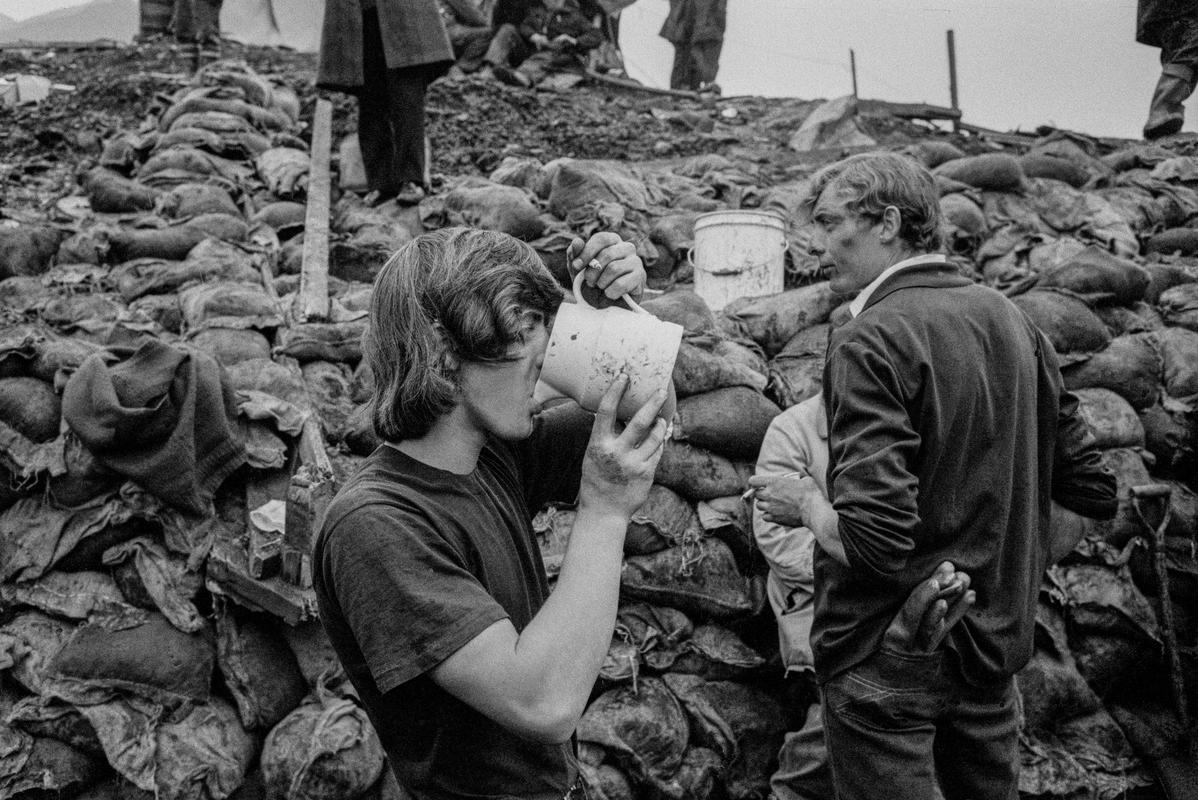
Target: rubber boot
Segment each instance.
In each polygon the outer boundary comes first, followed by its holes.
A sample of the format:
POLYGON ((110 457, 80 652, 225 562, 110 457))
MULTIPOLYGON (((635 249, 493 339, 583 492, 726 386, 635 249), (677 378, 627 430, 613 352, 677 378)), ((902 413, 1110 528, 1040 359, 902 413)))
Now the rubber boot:
POLYGON ((1145 139, 1153 139, 1176 133, 1181 130, 1184 120, 1184 110, 1183 103, 1194 90, 1194 72, 1190 67, 1174 64, 1163 65, 1162 73, 1154 92, 1151 103, 1149 116, 1143 131, 1145 139))

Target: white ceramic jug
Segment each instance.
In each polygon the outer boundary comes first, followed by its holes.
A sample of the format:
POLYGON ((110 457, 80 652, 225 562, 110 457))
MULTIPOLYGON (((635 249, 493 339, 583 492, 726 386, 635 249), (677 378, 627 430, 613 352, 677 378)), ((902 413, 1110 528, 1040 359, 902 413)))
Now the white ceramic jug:
MULTIPOLYGON (((587 410, 597 411, 601 398, 617 375, 623 372, 631 380, 617 411, 618 418, 626 421, 660 389, 668 389, 683 332, 682 326, 659 319, 643 309, 626 295, 621 298, 631 310, 615 306, 599 309, 586 302, 581 291, 584 272, 574 278, 573 289, 576 302, 561 304, 552 326, 539 380, 533 398, 542 403, 557 397, 571 397, 587 410)), ((663 408, 660 415, 668 421, 672 418, 674 407, 663 408)))

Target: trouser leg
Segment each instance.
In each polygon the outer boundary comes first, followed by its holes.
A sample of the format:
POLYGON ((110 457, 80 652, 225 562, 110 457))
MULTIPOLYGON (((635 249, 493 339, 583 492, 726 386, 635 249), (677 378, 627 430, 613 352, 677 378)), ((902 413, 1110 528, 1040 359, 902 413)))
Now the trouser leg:
POLYGON ((492 37, 483 59, 487 63, 493 66, 512 66, 521 62, 528 54, 528 48, 515 25, 509 24, 502 24, 492 37))
POLYGON ((779 800, 830 800, 834 795, 831 772, 825 740, 822 705, 817 703, 809 708, 806 720, 800 730, 787 733, 778 755, 778 768, 770 779, 771 794, 779 800))
POLYGON ((675 43, 673 64, 670 81, 671 89, 686 90, 694 88, 693 81, 693 72, 689 45, 685 43, 675 43))
POLYGON ((859 665, 827 681, 822 688, 825 735, 838 800, 875 800, 882 795, 889 800, 926 800, 935 796, 936 784, 933 756, 936 718, 942 708, 940 655, 906 657, 883 650, 859 665))
POLYGON ((1018 717, 1014 681, 1012 677, 1001 686, 982 689, 961 684, 956 688, 945 714, 937 728, 934 750, 940 785, 946 800, 1016 800, 1018 793, 1019 760, 1018 753, 1018 717))
POLYGON ((428 70, 422 66, 387 69, 386 90, 388 97, 388 117, 393 140, 395 163, 394 174, 398 187, 410 182, 424 187, 426 179, 425 97, 429 76, 428 70))
POLYGON ((1148 119, 1144 128, 1144 136, 1150 139, 1178 132, 1184 124, 1184 103, 1193 93, 1198 72, 1198 15, 1175 18, 1162 33, 1161 58, 1162 72, 1153 93, 1148 119))
POLYGON ((719 67, 719 60, 722 49, 723 40, 706 40, 693 43, 693 56, 695 89, 702 83, 711 83, 715 82, 719 67))
POLYGON ((481 65, 490 45, 491 37, 491 32, 489 28, 466 28, 462 34, 459 41, 454 43, 457 66, 464 72, 470 73, 476 71, 481 65))
POLYGON ((378 192, 382 195, 395 195, 401 184, 397 162, 390 110, 390 99, 388 89, 388 73, 383 52, 377 10, 363 11, 363 56, 364 84, 358 96, 358 137, 369 190, 378 192))

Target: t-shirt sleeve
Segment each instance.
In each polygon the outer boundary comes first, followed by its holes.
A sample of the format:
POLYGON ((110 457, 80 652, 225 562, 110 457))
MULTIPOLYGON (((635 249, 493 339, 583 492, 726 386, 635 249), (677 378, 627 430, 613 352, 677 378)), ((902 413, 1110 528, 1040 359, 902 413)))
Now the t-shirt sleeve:
POLYGON ((416 513, 381 505, 372 505, 353 510, 336 523, 327 536, 324 567, 330 589, 361 651, 367 667, 381 691, 386 692, 434 668, 492 624, 509 616, 467 569, 463 558, 429 521, 416 513))
POLYGON ((594 415, 570 401, 553 407, 539 414, 532 435, 515 447, 515 457, 528 507, 534 512, 550 501, 569 503, 576 501, 581 477, 581 467, 594 422, 594 415))

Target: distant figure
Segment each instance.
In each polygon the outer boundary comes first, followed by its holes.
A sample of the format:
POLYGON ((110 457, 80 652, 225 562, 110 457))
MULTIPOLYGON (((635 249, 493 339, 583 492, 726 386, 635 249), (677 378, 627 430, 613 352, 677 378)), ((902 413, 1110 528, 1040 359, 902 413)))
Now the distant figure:
POLYGON ((670 10, 659 35, 674 45, 675 53, 670 82, 671 89, 720 92, 715 82, 725 30, 727 0, 670 0, 670 10))
POLYGON ((417 204, 428 190, 424 103, 427 86, 447 71, 454 61, 454 51, 436 0, 328 0, 325 7, 317 80, 318 87, 353 94, 358 97, 358 136, 372 205, 395 197, 400 204, 417 204))
POLYGON ((456 58, 454 66, 450 68, 449 75, 455 77, 478 70, 488 49, 493 33, 489 19, 485 11, 473 0, 437 0, 439 9, 456 58))
POLYGON ((600 15, 588 2, 585 7, 580 0, 543 0, 530 6, 519 26, 504 24, 498 28, 485 58, 497 78, 507 84, 528 87, 535 86, 551 72, 580 67, 585 56, 604 41, 604 34, 593 21, 600 15))
POLYGON ((1184 103, 1194 91, 1196 74, 1198 70, 1198 4, 1191 0, 1138 0, 1136 42, 1159 48, 1162 70, 1152 98, 1149 115, 1143 131, 1145 139, 1154 139, 1179 132, 1184 122, 1184 103))

